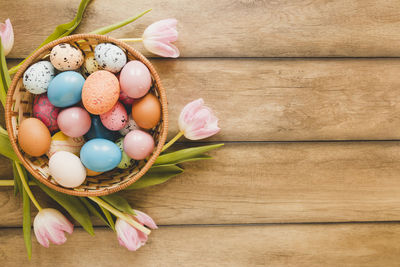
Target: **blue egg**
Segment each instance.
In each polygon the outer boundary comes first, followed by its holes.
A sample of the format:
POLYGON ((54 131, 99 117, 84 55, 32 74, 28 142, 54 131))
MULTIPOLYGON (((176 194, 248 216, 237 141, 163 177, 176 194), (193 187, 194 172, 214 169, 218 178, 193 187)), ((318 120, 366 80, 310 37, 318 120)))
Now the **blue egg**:
POLYGON ((101 121, 100 116, 96 115, 91 115, 91 127, 88 132, 84 136, 86 140, 90 140, 96 138, 102 138, 107 139, 113 141, 115 141, 120 135, 118 131, 112 131, 108 129, 103 125, 101 121))
POLYGON ((83 85, 85 81, 84 77, 80 73, 73 71, 66 71, 60 73, 52 79, 49 85, 47 93, 49 101, 56 107, 66 107, 71 106, 81 101, 81 94, 83 85))
POLYGON ((116 167, 117 167, 121 160, 122 154, 120 148, 114 143, 106 139, 97 138, 89 141, 84 144, 80 151, 80 157, 82 162, 84 166, 91 170, 99 172, 103 172, 111 170, 116 167))

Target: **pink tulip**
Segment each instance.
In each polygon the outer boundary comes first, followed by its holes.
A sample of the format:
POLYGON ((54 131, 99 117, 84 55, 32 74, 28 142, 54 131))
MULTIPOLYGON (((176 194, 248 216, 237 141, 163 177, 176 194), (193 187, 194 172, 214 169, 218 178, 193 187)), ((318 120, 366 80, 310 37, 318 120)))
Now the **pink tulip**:
POLYGON ((144 45, 147 50, 153 53, 165 57, 169 57, 176 58, 180 55, 178 48, 170 43, 176 41, 178 37, 178 33, 176 29, 177 21, 178 20, 170 18, 172 19, 167 19, 158 21, 154 23, 147 27, 142 36, 144 45))
POLYGON ((37 239, 40 244, 48 249, 50 241, 51 242, 58 245, 65 243, 67 239, 65 235, 64 231, 70 234, 72 234, 74 226, 67 219, 62 213, 55 209, 50 208, 46 208, 39 211, 34 220, 34 231, 37 239))
POLYGON ((218 126, 218 119, 213 113, 211 109, 204 105, 204 101, 201 98, 191 102, 185 106, 181 112, 179 119, 179 126, 180 130, 184 135, 188 139, 193 140, 197 140, 206 138, 211 136, 219 132, 220 128, 218 126))
POLYGON ((1 42, 3 46, 5 56, 8 55, 12 48, 14 43, 14 35, 12 25, 9 19, 8 19, 4 22, 6 23, 0 23, 0 32, 1 42))
MULTIPOLYGON (((145 244, 148 238, 148 236, 142 232, 138 230, 126 222, 125 220, 118 218, 115 224, 115 227, 120 245, 124 246, 131 251, 135 251, 145 244)), ((157 229, 157 226, 151 217, 144 213, 140 211, 135 210, 136 215, 132 217, 134 217, 137 221, 146 226, 152 229, 157 229)))

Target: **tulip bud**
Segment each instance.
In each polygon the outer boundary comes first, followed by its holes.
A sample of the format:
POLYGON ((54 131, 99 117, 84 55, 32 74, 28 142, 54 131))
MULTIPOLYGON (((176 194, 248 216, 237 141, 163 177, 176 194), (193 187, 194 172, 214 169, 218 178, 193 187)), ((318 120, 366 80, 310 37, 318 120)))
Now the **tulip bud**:
MULTIPOLYGON (((115 228, 117 233, 117 237, 120 245, 124 246, 131 251, 135 251, 145 244, 148 238, 148 236, 142 232, 138 230, 126 222, 125 220, 118 218, 115 224, 115 228)), ((140 223, 152 229, 157 229, 157 226, 151 217, 144 213, 138 210, 134 210, 136 215, 132 216, 140 223)))
POLYGON ((179 52, 178 48, 170 43, 176 41, 178 37, 178 33, 176 29, 177 21, 176 19, 164 19, 156 22, 147 27, 144 32, 142 37, 145 48, 149 51, 157 55, 165 57, 170 57, 175 58, 179 56, 179 52))
POLYGON ((179 126, 180 130, 184 135, 188 139, 193 140, 197 140, 206 138, 211 136, 219 132, 220 128, 218 126, 218 119, 213 113, 211 109, 204 105, 204 101, 201 98, 191 102, 184 107, 179 117, 179 126))
POLYGON ((65 243, 67 239, 65 235, 64 231, 72 235, 73 229, 73 224, 67 220, 67 219, 62 213, 55 209, 50 208, 46 208, 39 211, 34 220, 33 226, 35 235, 39 243, 48 249, 50 242, 59 245, 65 243))
POLYGON ((12 25, 9 19, 8 19, 4 22, 6 23, 0 23, 0 32, 1 42, 4 49, 4 52, 5 56, 8 55, 12 48, 14 43, 14 35, 12 25))

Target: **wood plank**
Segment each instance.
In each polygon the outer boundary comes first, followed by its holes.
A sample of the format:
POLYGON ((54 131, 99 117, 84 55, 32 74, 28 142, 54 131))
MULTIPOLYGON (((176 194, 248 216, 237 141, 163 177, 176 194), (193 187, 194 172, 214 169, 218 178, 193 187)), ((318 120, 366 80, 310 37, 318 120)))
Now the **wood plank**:
POLYGON ((400 139, 400 98, 399 87, 400 59, 247 59, 185 59, 183 60, 152 60, 160 75, 168 94, 170 118, 170 138, 178 131, 177 120, 181 109, 191 100, 203 97, 208 105, 213 108, 220 119, 221 132, 210 140, 217 141, 282 141, 305 140, 373 140, 400 139))
MULTIPOLYGON (((376 221, 400 220, 400 182, 399 178, 400 168, 400 142, 365 142, 307 143, 230 143, 221 149, 210 153, 216 157, 212 160, 184 164, 186 173, 175 178, 165 184, 137 191, 125 191, 123 194, 133 206, 150 214, 161 225, 190 224, 211 224, 266 223, 376 221)), ((12 196, 12 190, 3 188, 0 193, 0 211, 2 218, 0 226, 21 226, 21 203, 12 196)), ((48 203, 48 198, 40 194, 40 202, 48 203)), ((10 169, 8 174, 2 173, 1 177, 11 176, 10 169)))
POLYGON ((400 237, 400 224, 329 224, 327 225, 277 225, 255 226, 237 226, 163 227, 153 232, 146 245, 136 252, 130 252, 119 245, 112 230, 96 229, 96 236, 92 237, 80 229, 76 229, 65 244, 60 246, 52 246, 48 249, 43 248, 34 240, 33 245, 33 255, 30 263, 26 258, 21 229, 3 229, 0 233, 0 258, 3 266, 98 266, 115 266, 116 261, 121 266, 302 266, 398 266, 400 245, 398 241, 400 237))
MULTIPOLYGON (((184 57, 338 57, 396 57, 400 55, 400 48, 397 44, 400 40, 399 2, 395 0, 378 1, 370 0, 343 0, 335 1, 321 0, 313 1, 307 0, 285 1, 255 1, 251 0, 233 1, 226 0, 218 1, 209 0, 196 2, 184 0, 168 1, 162 0, 142 1, 131 1, 115 0, 112 5, 106 0, 97 0, 91 3, 78 32, 88 32, 131 16, 149 8, 153 8, 152 12, 133 25, 111 34, 116 37, 137 37, 141 35, 145 27, 154 21, 175 16, 179 21, 179 40, 178 45, 184 57)), ((16 58, 26 56, 44 40, 53 30, 56 25, 69 21, 73 18, 80 0, 62 1, 64 0, 22 1, 2 0, 2 6, 7 7, 0 9, 0 18, 4 19, 10 17, 15 27, 16 45, 10 56, 16 58)), ((135 45, 141 50, 143 45, 135 45)))

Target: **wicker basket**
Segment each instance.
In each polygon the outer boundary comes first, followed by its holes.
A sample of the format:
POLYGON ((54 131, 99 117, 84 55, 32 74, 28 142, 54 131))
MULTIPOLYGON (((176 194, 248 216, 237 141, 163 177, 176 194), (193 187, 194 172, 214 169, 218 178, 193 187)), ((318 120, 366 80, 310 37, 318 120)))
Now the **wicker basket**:
POLYGON ((167 137, 168 119, 167 102, 165 90, 162 86, 158 75, 151 63, 140 53, 126 44, 118 40, 106 36, 91 34, 78 34, 62 38, 52 42, 42 47, 26 60, 14 77, 8 92, 5 112, 7 129, 13 148, 21 162, 30 173, 41 182, 51 188, 67 194, 81 196, 100 196, 110 194, 123 189, 135 182, 147 172, 159 155, 167 137), (162 118, 156 127, 149 132, 154 138, 156 146, 153 152, 147 160, 136 161, 130 169, 115 169, 97 176, 87 178, 84 184, 74 189, 65 188, 57 184, 51 176, 49 172, 47 156, 36 157, 32 157, 23 152, 18 146, 17 141, 18 126, 21 121, 26 118, 32 117, 32 113, 33 95, 26 90, 23 86, 22 80, 23 74, 29 66, 38 61, 49 58, 50 51, 55 46, 61 43, 68 43, 73 44, 80 48, 83 53, 92 52, 97 44, 106 42, 113 43, 125 51, 129 60, 138 60, 144 63, 148 68, 152 76, 152 85, 151 92, 159 98, 162 108, 162 118))

